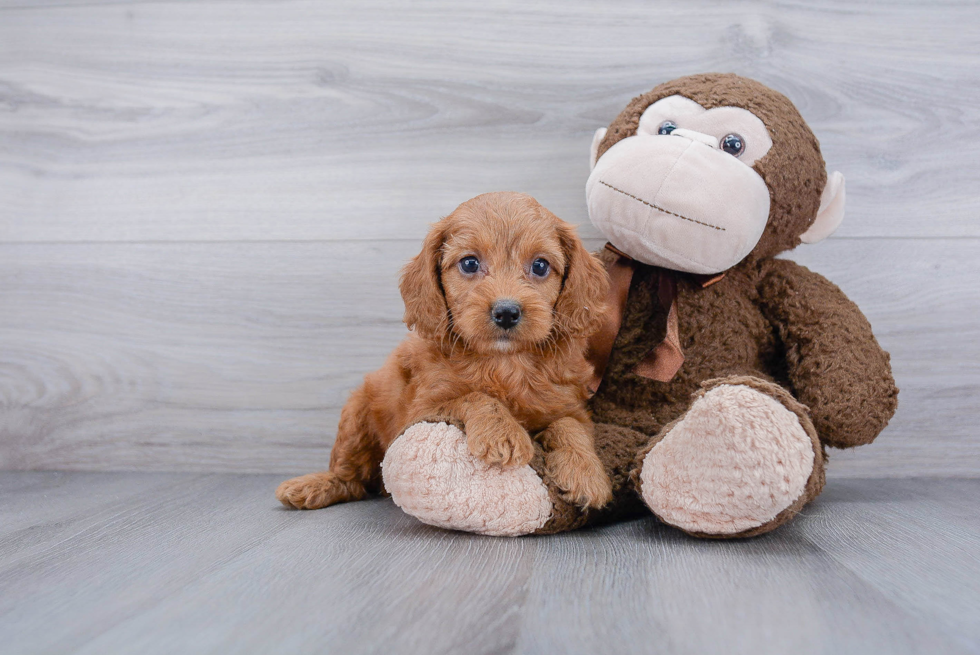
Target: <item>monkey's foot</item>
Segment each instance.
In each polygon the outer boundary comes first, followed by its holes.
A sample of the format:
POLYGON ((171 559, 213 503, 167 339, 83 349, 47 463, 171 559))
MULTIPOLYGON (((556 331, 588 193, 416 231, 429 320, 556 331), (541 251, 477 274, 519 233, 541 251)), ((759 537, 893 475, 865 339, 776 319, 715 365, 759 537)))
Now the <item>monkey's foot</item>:
POLYGON ((528 465, 505 467, 488 464, 470 453, 464 431, 445 423, 419 423, 412 426, 389 446, 382 464, 384 485, 396 504, 409 514, 428 524, 450 529, 497 536, 517 536, 531 533, 543 527, 552 514, 552 505, 547 488, 535 471, 528 465))
POLYGON ((783 389, 760 379, 748 377, 735 377, 708 382, 683 417, 664 428, 643 460, 640 475, 640 489, 643 499, 658 518, 695 536, 716 537, 747 537, 769 531, 793 517, 823 487, 823 460, 821 448, 805 409, 783 389))

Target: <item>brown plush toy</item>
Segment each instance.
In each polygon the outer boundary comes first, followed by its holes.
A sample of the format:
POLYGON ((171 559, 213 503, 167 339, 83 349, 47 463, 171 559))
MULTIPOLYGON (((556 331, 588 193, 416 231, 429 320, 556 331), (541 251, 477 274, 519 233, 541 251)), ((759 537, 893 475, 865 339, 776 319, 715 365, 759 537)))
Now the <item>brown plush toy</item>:
POLYGON ((529 468, 490 469, 465 451, 465 435, 447 423, 413 425, 390 448, 384 462, 385 486, 402 509, 426 522, 455 529, 502 535, 557 532, 652 511, 660 520, 699 537, 745 537, 767 532, 790 519, 823 489, 827 446, 843 448, 870 443, 886 425, 898 403, 888 355, 880 348, 865 317, 840 289, 816 273, 774 255, 830 235, 843 218, 844 186, 841 174, 827 175, 818 142, 790 100, 757 82, 733 75, 711 74, 676 79, 634 99, 608 128, 597 131, 586 194, 591 220, 611 242, 601 255, 612 281, 606 327, 591 341, 595 394, 591 401, 598 452, 614 483, 614 500, 604 509, 587 511, 565 502, 550 480, 540 452, 529 468))

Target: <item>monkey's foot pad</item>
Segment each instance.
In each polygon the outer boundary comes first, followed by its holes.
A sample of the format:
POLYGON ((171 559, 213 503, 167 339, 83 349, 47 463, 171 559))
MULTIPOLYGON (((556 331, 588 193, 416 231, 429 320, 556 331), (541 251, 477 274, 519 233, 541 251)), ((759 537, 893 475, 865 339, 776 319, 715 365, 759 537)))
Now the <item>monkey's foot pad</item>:
POLYGON ((530 533, 542 527, 551 516, 552 506, 546 487, 530 466, 502 467, 489 465, 470 454, 463 431, 445 423, 420 423, 412 426, 391 444, 382 463, 384 484, 396 504, 409 514, 426 523, 444 528, 497 536, 516 536, 530 533))
POLYGON ((813 444, 795 414, 769 395, 743 385, 722 385, 712 389, 696 400, 683 418, 670 429, 645 458, 641 471, 641 492, 646 503, 661 520, 688 532, 703 535, 737 535, 767 524, 804 495, 814 464, 813 444))

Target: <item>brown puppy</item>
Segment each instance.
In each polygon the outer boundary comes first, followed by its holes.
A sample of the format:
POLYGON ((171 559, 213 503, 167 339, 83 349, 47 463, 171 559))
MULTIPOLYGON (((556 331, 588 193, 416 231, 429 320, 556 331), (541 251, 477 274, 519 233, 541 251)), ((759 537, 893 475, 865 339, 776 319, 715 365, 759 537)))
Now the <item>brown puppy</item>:
POLYGON ((301 476, 281 483, 275 495, 287 507, 314 509, 361 498, 382 488, 380 464, 389 445, 409 426, 425 419, 454 421, 464 427, 470 451, 492 465, 526 466, 535 454, 530 434, 542 444, 548 473, 570 502, 587 507, 601 507, 611 499, 611 484, 594 450, 592 425, 585 407, 592 368, 585 359, 586 338, 599 328, 608 281, 603 266, 583 247, 572 228, 528 196, 514 193, 490 193, 469 200, 432 227, 419 254, 404 269, 399 287, 406 306, 405 323, 414 330, 394 351, 381 369, 368 375, 343 408, 328 471, 301 476))

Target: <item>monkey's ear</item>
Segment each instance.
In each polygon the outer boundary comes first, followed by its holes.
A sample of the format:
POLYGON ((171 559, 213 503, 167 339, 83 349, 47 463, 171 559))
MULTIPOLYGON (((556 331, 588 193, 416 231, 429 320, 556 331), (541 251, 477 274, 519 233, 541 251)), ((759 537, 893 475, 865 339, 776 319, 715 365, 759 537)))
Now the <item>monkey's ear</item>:
POLYGON ((438 338, 448 330, 448 311, 441 283, 441 272, 442 260, 441 251, 445 238, 442 224, 435 224, 425 239, 421 252, 408 263, 403 269, 400 281, 400 290, 405 306, 404 321, 408 327, 426 338, 438 338))
POLYGON ((602 128, 596 129, 591 146, 590 159, 590 172, 595 166, 597 161, 598 149, 600 144, 607 132, 607 128, 602 128))
POLYGON ((845 201, 845 189, 844 176, 839 172, 835 171, 829 175, 821 197, 820 206, 816 218, 811 226, 800 237, 802 242, 809 244, 816 243, 831 235, 840 225, 844 217, 845 201))

